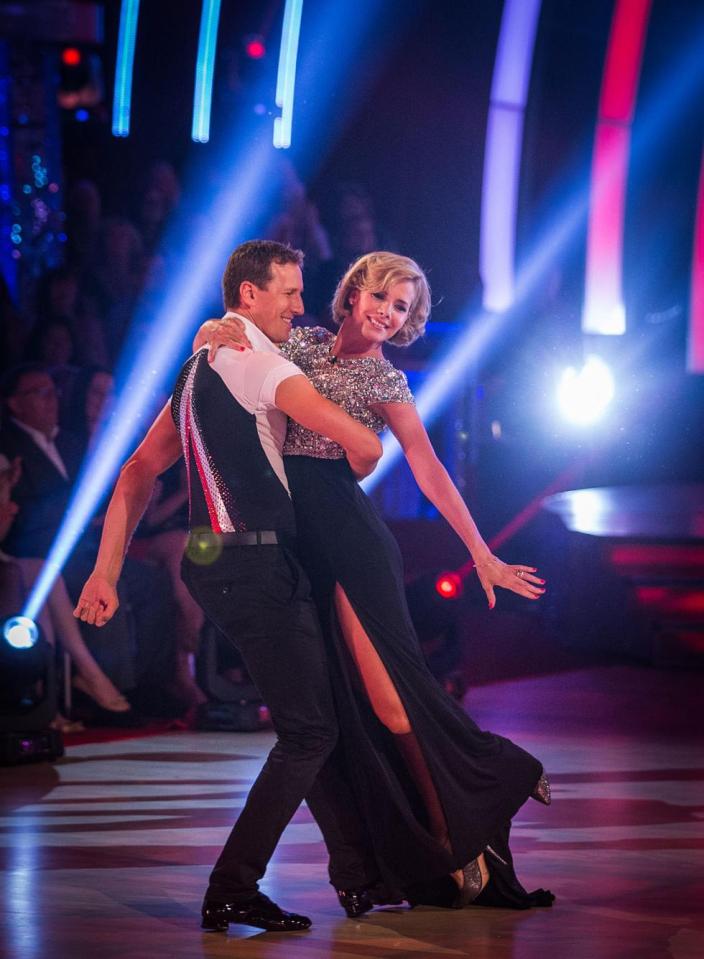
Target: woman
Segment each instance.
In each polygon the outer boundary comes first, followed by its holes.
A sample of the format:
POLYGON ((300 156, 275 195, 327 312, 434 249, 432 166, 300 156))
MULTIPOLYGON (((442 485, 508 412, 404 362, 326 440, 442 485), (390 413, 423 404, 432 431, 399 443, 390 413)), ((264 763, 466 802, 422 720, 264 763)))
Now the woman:
MULTIPOLYGON (((405 601, 400 549, 355 480, 341 447, 291 421, 285 445, 286 470, 296 512, 301 554, 308 569, 331 648, 331 665, 346 763, 387 887, 412 903, 423 902, 462 907, 473 902, 522 908, 551 904, 554 896, 541 890, 528 894, 515 876, 508 841, 511 818, 530 795, 549 803, 549 786, 538 761, 503 737, 481 731, 431 675, 422 656, 405 601)), ((507 565, 489 552, 462 498, 436 456, 414 406, 406 378, 383 357, 383 344, 408 345, 422 334, 430 308, 430 292, 423 271, 409 258, 383 252, 367 254, 355 262, 340 281, 333 302, 333 315, 340 328, 337 336, 322 328, 296 329, 281 351, 301 368, 320 392, 377 432, 388 425, 399 441, 418 484, 467 545, 491 607, 495 604, 494 587, 501 586, 535 600, 545 591, 533 568, 507 565)), ((229 319, 202 327, 195 345, 246 345, 246 341, 229 319)), ((372 906, 364 890, 338 891, 348 915, 358 915, 372 906)))
MULTIPOLYGON (((131 706, 100 668, 85 644, 72 613, 72 607, 63 578, 58 576, 39 615, 39 622, 47 642, 55 647, 57 638, 63 650, 69 654, 72 666, 75 671, 72 682, 75 688, 94 701, 98 709, 97 719, 123 721, 131 718, 131 706)), ((0 616, 14 615, 23 607, 32 586, 42 571, 44 561, 40 559, 14 558, 2 552, 1 546, 19 510, 19 506, 11 499, 11 492, 21 473, 21 464, 18 458, 11 463, 0 453, 0 616)), ((84 725, 72 721, 57 713, 51 725, 65 733, 81 731, 84 725)))

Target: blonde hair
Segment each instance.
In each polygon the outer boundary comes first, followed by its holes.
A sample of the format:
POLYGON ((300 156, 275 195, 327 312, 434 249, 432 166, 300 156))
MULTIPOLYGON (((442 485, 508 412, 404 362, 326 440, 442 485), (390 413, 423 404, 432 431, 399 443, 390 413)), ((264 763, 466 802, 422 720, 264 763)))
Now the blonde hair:
POLYGON ((379 251, 366 254, 355 261, 349 268, 338 284, 332 303, 333 321, 340 326, 352 309, 348 298, 353 290, 366 291, 387 290, 397 282, 411 281, 415 288, 415 295, 404 324, 388 342, 399 347, 409 345, 424 333, 431 307, 431 296, 428 281, 422 269, 410 258, 390 252, 379 251))

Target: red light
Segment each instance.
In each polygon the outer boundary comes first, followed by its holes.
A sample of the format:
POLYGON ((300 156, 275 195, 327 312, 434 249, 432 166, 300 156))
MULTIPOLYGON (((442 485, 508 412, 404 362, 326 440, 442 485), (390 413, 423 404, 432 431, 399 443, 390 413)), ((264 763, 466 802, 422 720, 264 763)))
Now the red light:
POLYGON ((436 579, 435 587, 438 594, 445 599, 456 599, 462 594, 462 581, 460 576, 455 573, 451 572, 442 574, 436 579))
POLYGON ((250 37, 245 43, 245 51, 247 56, 252 59, 261 59, 265 57, 266 53, 266 48, 263 39, 260 37, 250 37))
POLYGON ((78 66, 82 60, 82 54, 77 48, 71 47, 63 49, 62 56, 62 61, 67 66, 78 66))

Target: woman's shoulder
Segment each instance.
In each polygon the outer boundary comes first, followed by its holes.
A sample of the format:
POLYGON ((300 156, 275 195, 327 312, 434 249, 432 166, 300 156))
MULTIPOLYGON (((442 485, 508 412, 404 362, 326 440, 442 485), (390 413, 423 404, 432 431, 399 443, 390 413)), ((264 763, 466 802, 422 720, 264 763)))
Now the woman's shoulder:
POLYGON ((301 351, 308 350, 321 345, 329 345, 335 338, 334 333, 321 326, 309 327, 300 326, 293 329, 287 341, 281 347, 282 354, 295 362, 297 356, 301 356, 301 351))
POLYGON ((408 383, 406 373, 396 367, 385 358, 378 363, 377 374, 374 378, 374 391, 377 397, 375 402, 380 403, 392 402, 409 403, 414 403, 414 397, 408 383))
POLYGON ((288 341, 294 340, 298 342, 313 343, 327 343, 335 338, 335 334, 324 327, 320 326, 308 327, 300 326, 293 329, 288 341))

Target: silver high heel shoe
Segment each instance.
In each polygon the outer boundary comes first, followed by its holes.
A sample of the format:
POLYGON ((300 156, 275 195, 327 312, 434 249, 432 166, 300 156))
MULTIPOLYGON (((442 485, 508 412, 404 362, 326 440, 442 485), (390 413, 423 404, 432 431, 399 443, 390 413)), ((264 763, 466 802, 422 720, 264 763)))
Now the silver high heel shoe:
POLYGON ((458 894, 453 903, 452 908, 461 909, 472 903, 482 891, 482 876, 478 858, 463 866, 463 871, 464 882, 462 888, 458 890, 458 894))
POLYGON ((545 805, 551 805, 551 790, 550 783, 545 773, 543 772, 536 786, 531 794, 531 798, 535 799, 545 805))

